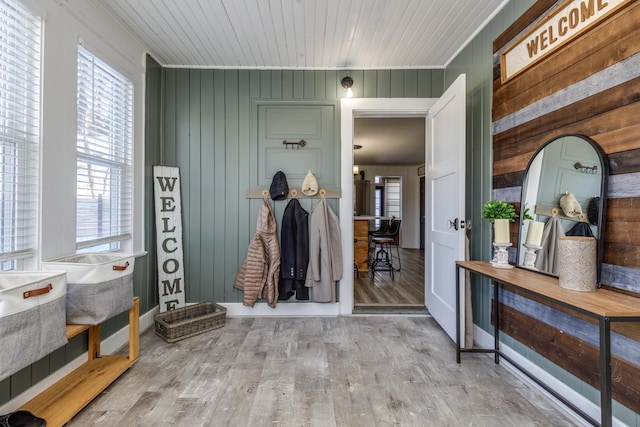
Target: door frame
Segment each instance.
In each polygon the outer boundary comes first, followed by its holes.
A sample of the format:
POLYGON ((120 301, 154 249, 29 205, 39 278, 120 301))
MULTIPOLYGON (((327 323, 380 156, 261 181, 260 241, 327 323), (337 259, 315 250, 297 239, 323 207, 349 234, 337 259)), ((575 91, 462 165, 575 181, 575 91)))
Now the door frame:
MULTIPOLYGON (((354 283, 352 270, 353 258, 353 172, 353 138, 354 118, 359 117, 422 117, 426 119, 429 110, 439 98, 342 98, 341 103, 341 168, 341 181, 342 197, 339 204, 339 213, 342 233, 343 275, 339 288, 340 314, 345 315, 352 315, 354 306, 354 283)), ((427 133, 425 145, 429 149, 431 142, 427 133)), ((427 206, 425 211, 429 211, 427 206)))

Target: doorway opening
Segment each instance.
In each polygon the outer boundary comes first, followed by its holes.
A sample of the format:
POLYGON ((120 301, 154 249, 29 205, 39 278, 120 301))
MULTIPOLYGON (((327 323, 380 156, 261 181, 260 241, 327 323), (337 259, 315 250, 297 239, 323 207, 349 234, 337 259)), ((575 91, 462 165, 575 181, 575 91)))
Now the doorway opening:
POLYGON ((378 117, 354 117, 353 143, 358 149, 354 151, 354 169, 359 171, 354 177, 355 202, 354 207, 354 313, 379 312, 426 313, 424 289, 424 251, 420 249, 420 215, 424 208, 420 206, 420 178, 418 172, 424 164, 425 154, 425 116, 412 114, 404 116, 382 115, 378 117), (380 237, 392 240, 388 243, 381 243, 380 237))
MULTIPOLYGON (((340 201, 340 219, 343 236, 343 244, 342 249, 344 266, 353 265, 354 259, 354 225, 354 206, 355 190, 353 170, 358 163, 354 163, 354 124, 356 119, 367 118, 421 117, 426 119, 429 109, 437 102, 437 98, 397 98, 351 99, 344 98, 341 102, 341 179, 342 197, 340 201)), ((348 274, 346 268, 339 286, 340 298, 340 314, 348 314, 354 313, 354 283, 356 279, 356 274, 348 274)), ((405 239, 410 238, 419 241, 418 228, 409 234, 407 227, 403 227, 403 235, 405 239)), ((371 171, 365 174, 364 179, 380 176, 403 175, 392 173, 371 171)), ((418 188, 408 199, 419 203, 418 188)), ((412 178, 418 178, 416 168, 412 174, 412 178)), ((406 191, 406 180, 402 181, 406 191)), ((406 209, 402 212, 406 217, 406 209)))
MULTIPOLYGON (((460 337, 456 336, 456 324, 464 326, 466 321, 465 310, 459 311, 455 310, 459 303, 466 300, 465 289, 461 287, 458 292, 452 292, 456 277, 453 267, 455 260, 464 259, 465 229, 446 227, 454 221, 464 217, 465 209, 466 87, 466 75, 461 73, 439 98, 341 99, 341 179, 342 197, 340 201, 340 223, 343 236, 342 242, 343 265, 353 264, 354 244, 353 182, 352 170, 354 163, 353 145, 354 121, 357 117, 405 116, 424 117, 426 122, 425 157, 425 209, 425 268, 424 273, 425 305, 429 310, 429 314, 440 324, 450 337, 464 345, 464 331, 460 337)), ((340 313, 351 314, 354 308, 354 275, 344 274, 340 283, 340 313)))

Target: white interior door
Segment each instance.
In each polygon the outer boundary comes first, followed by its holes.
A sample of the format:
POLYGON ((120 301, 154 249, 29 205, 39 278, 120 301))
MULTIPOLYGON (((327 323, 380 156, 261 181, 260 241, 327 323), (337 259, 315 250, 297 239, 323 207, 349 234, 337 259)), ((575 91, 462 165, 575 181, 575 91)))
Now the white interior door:
MULTIPOLYGON (((459 223, 464 219, 465 175, 465 75, 461 74, 429 110, 427 121, 426 164, 426 196, 425 277, 425 302, 431 314, 451 338, 455 341, 456 323, 455 260, 464 260, 464 248, 465 232, 459 223)), ((461 307, 464 307, 464 287, 461 288, 461 307)), ((461 330, 461 346, 464 346, 464 330, 461 330)), ((461 325, 464 326, 464 310, 462 310, 461 325)))

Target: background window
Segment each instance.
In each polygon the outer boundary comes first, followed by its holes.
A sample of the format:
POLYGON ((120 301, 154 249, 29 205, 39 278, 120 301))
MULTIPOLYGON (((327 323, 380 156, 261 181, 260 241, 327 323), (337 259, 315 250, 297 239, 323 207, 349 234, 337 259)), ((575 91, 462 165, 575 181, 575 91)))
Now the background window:
MULTIPOLYGON (((402 202, 401 193, 401 181, 399 177, 376 176, 375 181, 376 185, 374 195, 374 215, 379 216, 394 217, 397 219, 401 219, 401 206, 402 202)), ((380 221, 376 219, 376 228, 380 226, 380 221)))
POLYGON ((131 238, 132 218, 132 127, 133 85, 129 80, 94 55, 80 44, 78 50, 77 101, 77 218, 76 247, 78 252, 114 250, 122 249, 122 243, 131 238))
POLYGON ((9 0, 0 0, 0 271, 24 268, 22 262, 26 259, 34 256, 37 250, 38 222, 40 129, 41 75, 41 18, 34 15, 18 2, 9 0))

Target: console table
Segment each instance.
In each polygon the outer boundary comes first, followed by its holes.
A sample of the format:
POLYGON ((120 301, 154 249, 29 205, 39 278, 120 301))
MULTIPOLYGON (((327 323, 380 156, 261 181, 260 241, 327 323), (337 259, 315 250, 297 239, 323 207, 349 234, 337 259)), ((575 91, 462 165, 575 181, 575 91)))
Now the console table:
POLYGON ((568 290, 560 287, 556 278, 520 268, 502 269, 492 267, 490 263, 485 261, 456 261, 456 351, 457 363, 461 362, 461 352, 494 353, 496 365, 503 358, 593 425, 612 426, 611 337, 611 322, 640 322, 640 299, 600 288, 595 292, 584 292, 568 290), (556 303, 597 320, 599 325, 599 357, 601 418, 600 422, 592 418, 500 351, 499 328, 499 291, 502 286, 514 288, 526 295, 534 296, 544 300, 556 303), (496 302, 494 325, 494 349, 461 349, 460 344, 460 277, 461 269, 489 278, 494 285, 493 297, 496 302))

